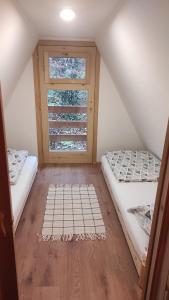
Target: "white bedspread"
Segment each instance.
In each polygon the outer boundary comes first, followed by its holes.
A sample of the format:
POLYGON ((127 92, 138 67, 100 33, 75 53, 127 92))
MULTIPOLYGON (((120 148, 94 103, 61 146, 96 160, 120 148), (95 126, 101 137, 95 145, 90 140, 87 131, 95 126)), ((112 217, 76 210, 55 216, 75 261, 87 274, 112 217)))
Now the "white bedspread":
POLYGON ((101 160, 102 164, 102 167, 105 173, 114 196, 113 198, 120 211, 129 234, 131 240, 138 255, 141 260, 145 257, 147 248, 148 248, 149 238, 148 236, 139 225, 134 215, 130 214, 127 210, 132 207, 140 205, 152 204, 155 200, 157 187, 157 182, 139 182, 119 183, 114 176, 107 159, 104 155, 101 160))
POLYGON ((29 193, 33 183, 37 171, 38 161, 37 163, 37 158, 33 156, 28 156, 22 169, 19 177, 16 184, 11 186, 12 207, 14 223, 14 230, 16 230, 17 226, 23 210, 29 193))

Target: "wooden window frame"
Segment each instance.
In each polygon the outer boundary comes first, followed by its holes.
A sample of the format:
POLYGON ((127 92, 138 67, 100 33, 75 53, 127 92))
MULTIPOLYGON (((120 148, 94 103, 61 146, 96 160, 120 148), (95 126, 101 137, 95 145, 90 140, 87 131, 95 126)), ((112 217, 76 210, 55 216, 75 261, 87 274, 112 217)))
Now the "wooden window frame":
POLYGON ((80 50, 83 55, 84 51, 84 47, 93 47, 96 49, 95 66, 95 74, 96 74, 94 83, 95 87, 94 94, 94 110, 93 133, 93 143, 92 162, 97 164, 97 140, 98 118, 99 95, 100 64, 100 55, 96 46, 95 42, 77 41, 56 41, 44 40, 40 40, 37 45, 33 54, 34 79, 35 91, 36 113, 37 130, 38 148, 38 153, 39 165, 44 165, 43 141, 42 129, 41 108, 41 91, 40 86, 39 63, 39 59, 38 55, 39 51, 39 47, 43 46, 43 47, 47 46, 47 52, 53 51, 55 46, 59 47, 58 50, 62 52, 64 51, 64 46, 69 47, 70 51, 76 47, 80 47, 80 50))
POLYGON ((90 58, 88 54, 89 53, 84 52, 80 53, 66 51, 66 54, 65 51, 56 51, 52 50, 50 51, 46 51, 44 54, 45 73, 45 82, 48 83, 63 83, 68 84, 66 83, 77 84, 75 83, 87 84, 90 80, 90 71, 89 73, 90 58), (50 56, 63 57, 67 57, 80 58, 85 58, 86 60, 86 75, 85 79, 67 79, 69 78, 61 79, 53 79, 49 77, 49 67, 48 60, 50 56))

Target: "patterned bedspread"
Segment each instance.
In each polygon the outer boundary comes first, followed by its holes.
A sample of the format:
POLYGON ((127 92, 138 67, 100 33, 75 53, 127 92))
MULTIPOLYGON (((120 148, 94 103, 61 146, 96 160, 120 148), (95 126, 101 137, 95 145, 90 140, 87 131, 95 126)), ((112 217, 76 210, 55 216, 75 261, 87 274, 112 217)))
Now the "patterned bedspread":
POLYGON ((17 180, 22 169, 26 159, 28 155, 28 151, 22 150, 19 151, 12 149, 9 148, 7 151, 8 161, 9 172, 9 176, 10 184, 13 185, 17 183, 17 180))
POLYGON ((136 182, 149 181, 147 182, 157 181, 159 177, 160 167, 161 163, 159 159, 154 156, 154 155, 147 151, 126 151, 118 150, 120 151, 107 152, 106 155, 107 158, 111 168, 116 178, 119 182, 136 182))

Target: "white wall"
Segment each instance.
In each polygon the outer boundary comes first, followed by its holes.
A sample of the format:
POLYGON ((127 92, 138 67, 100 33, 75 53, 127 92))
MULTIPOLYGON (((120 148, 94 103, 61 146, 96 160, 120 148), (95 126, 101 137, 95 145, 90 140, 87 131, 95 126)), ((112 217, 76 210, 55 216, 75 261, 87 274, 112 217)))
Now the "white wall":
POLYGON ((12 147, 16 149, 27 149, 32 154, 37 155, 37 134, 36 125, 35 102, 34 86, 33 73, 33 64, 31 59, 28 63, 18 83, 10 100, 5 108, 5 120, 7 140, 8 147, 12 147))
POLYGON ((108 71, 102 59, 101 61, 100 78, 99 106, 98 125, 98 150, 97 157, 99 161, 102 154, 104 154, 106 150, 127 149, 142 149, 144 148, 141 142, 131 121, 123 103, 108 71))
POLYGON ((105 62, 117 86, 121 96, 137 130, 146 147, 157 155, 161 157, 166 127, 169 114, 169 0, 141 0, 143 1, 128 0, 119 10, 116 15, 111 17, 105 25, 102 31, 98 33, 97 40, 97 44, 105 62))
POLYGON ((0 80, 2 85, 2 89, 4 104, 8 101, 25 66, 32 53, 37 41, 37 36, 35 28, 33 28, 31 24, 24 15, 22 11, 17 7, 14 0, 0 0, 0 80))

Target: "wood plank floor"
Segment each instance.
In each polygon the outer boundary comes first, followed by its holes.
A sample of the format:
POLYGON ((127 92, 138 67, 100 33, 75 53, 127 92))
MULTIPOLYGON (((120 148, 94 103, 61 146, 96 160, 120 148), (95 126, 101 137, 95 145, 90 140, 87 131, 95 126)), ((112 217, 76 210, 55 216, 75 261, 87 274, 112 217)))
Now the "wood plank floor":
POLYGON ((138 277, 119 222, 110 196, 101 171, 99 166, 85 165, 64 165, 55 167, 45 167, 39 171, 27 202, 16 233, 15 242, 20 300, 124 300, 140 300, 140 290, 138 286, 138 277), (108 235, 107 241, 82 241, 65 243, 60 241, 56 242, 39 242, 37 235, 41 231, 48 187, 52 183, 93 183, 96 189, 108 235))

